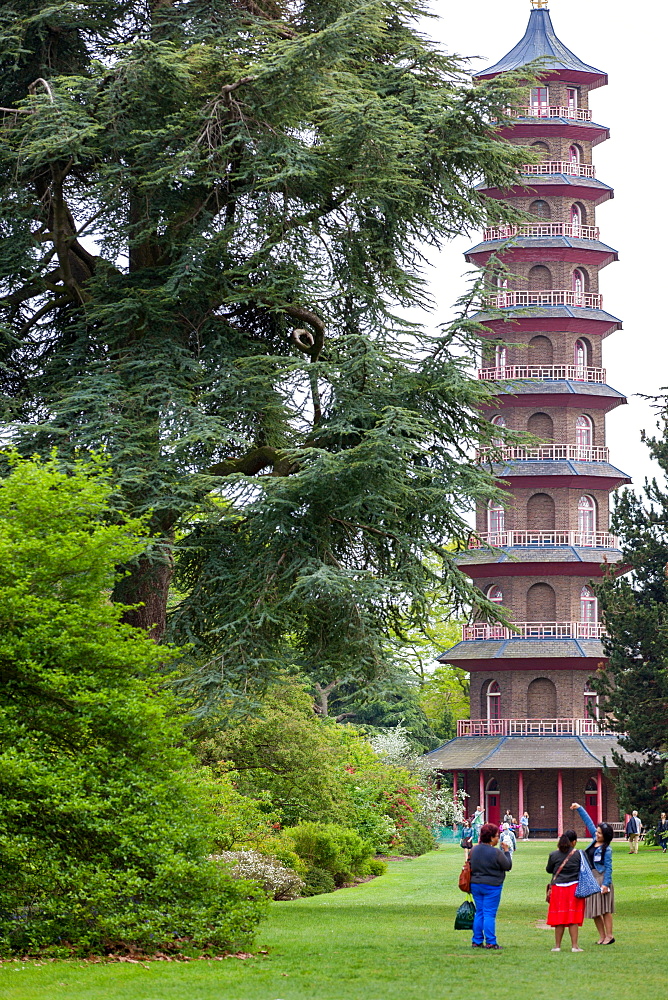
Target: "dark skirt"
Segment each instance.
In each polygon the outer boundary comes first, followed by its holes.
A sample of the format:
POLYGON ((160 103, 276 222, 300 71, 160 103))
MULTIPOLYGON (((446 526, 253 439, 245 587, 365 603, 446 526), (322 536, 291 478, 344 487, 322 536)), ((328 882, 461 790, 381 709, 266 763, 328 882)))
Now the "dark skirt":
MULTIPOLYGON (((585 918, 592 918, 606 914, 615 912, 614 899, 614 886, 611 884, 609 893, 596 893, 586 898, 585 903, 585 918)), ((592 869, 592 873, 599 885, 602 885, 603 879, 603 873, 599 873, 596 869, 592 869)))
POLYGON ((551 894, 547 917, 548 926, 557 926, 575 924, 582 926, 584 920, 585 906, 585 900, 575 897, 576 883, 566 886, 556 884, 552 886, 551 894))

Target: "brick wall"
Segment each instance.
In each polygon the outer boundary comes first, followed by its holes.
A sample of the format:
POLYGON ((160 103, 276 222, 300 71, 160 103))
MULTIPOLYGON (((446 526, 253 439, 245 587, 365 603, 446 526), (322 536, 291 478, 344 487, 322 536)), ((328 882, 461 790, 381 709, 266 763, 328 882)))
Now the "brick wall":
MULTIPOLYGON (((607 531, 609 526, 609 495, 607 490, 581 490, 565 488, 553 488, 548 485, 542 487, 529 489, 515 488, 509 496, 509 503, 505 516, 506 530, 541 530, 578 531, 578 502, 584 492, 595 500, 597 509, 596 530, 607 531), (546 512, 548 505, 542 500, 529 507, 533 497, 539 496, 543 497, 547 494, 554 500, 554 528, 546 528, 533 519, 532 511, 541 509, 546 512)), ((482 506, 477 510, 476 529, 482 533, 488 530, 486 508, 482 506)))
MULTIPOLYGON (((529 280, 529 272, 536 266, 544 268, 549 271, 551 283, 547 288, 571 290, 573 281, 573 273, 576 268, 582 271, 585 276, 586 292, 598 293, 598 269, 591 265, 584 265, 574 262, 552 260, 545 264, 537 265, 529 261, 523 261, 515 260, 509 269, 508 290, 533 290, 533 284, 529 280)), ((499 290, 490 283, 490 293, 499 290)))
MULTIPOLYGON (((569 622, 581 620, 580 596, 582 587, 587 585, 587 579, 582 577, 555 576, 540 578, 540 566, 535 565, 531 568, 537 571, 531 576, 517 576, 497 577, 493 576, 494 566, 490 566, 490 577, 477 579, 477 585, 486 593, 491 586, 499 586, 503 594, 503 604, 515 621, 569 622)), ((596 567, 592 565, 592 576, 596 575, 596 567)))
POLYGON ((575 344, 578 339, 584 341, 588 348, 588 366, 595 367, 602 367, 602 347, 600 338, 586 338, 573 333, 555 333, 525 332, 514 330, 510 324, 505 339, 496 337, 488 344, 484 345, 482 361, 484 366, 495 366, 495 345, 501 343, 506 345, 508 365, 573 364, 575 344))
MULTIPOLYGON (((605 415, 599 410, 587 410, 587 398, 583 396, 580 409, 561 407, 537 407, 533 412, 530 406, 517 407, 505 405, 503 409, 506 425, 509 430, 534 434, 548 442, 576 444, 576 420, 582 415, 586 415, 592 421, 593 435, 592 445, 599 446, 605 445, 605 415)), ((490 410, 489 415, 490 419, 501 414, 500 410, 490 410)))
POLYGON ((497 681, 500 691, 500 715, 504 718, 524 718, 537 717, 529 714, 529 687, 533 681, 544 679, 551 683, 556 693, 556 710, 546 717, 573 718, 585 718, 584 693, 590 673, 589 669, 559 670, 550 670, 547 664, 544 668, 538 663, 534 669, 523 670, 483 671, 475 671, 471 673, 470 708, 471 718, 487 718, 485 694, 490 681, 497 681))

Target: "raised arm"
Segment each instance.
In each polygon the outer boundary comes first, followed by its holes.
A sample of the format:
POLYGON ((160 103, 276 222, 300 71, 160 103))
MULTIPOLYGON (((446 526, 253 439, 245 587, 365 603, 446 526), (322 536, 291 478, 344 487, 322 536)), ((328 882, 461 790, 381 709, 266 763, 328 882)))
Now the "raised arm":
POLYGON ((595 838, 596 834, 596 826, 589 815, 583 807, 577 803, 573 802, 571 806, 571 810, 577 811, 580 817, 583 821, 590 835, 595 838))

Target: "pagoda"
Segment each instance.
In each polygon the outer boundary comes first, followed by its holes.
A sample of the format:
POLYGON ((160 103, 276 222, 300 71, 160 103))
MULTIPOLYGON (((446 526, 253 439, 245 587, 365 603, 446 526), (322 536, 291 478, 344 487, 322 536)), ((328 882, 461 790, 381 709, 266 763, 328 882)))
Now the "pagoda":
POLYGON ((597 696, 587 681, 605 659, 596 596, 590 583, 621 558, 618 542, 609 532, 610 493, 631 480, 610 462, 604 416, 627 400, 608 384, 602 362, 602 341, 622 326, 604 307, 597 276, 618 254, 600 238, 595 209, 614 195, 611 187, 597 179, 591 153, 610 133, 592 120, 589 94, 607 83, 607 74, 583 62, 555 36, 546 0, 534 0, 525 36, 503 59, 475 76, 483 81, 540 59, 540 84, 527 90, 524 105, 510 110, 511 121, 500 132, 509 142, 530 147, 541 160, 523 166, 517 184, 508 190, 481 187, 486 196, 510 202, 529 217, 525 225, 491 227, 466 255, 466 260, 484 268, 494 255, 504 268, 490 278, 489 312, 478 317, 487 329, 478 378, 494 383, 498 391, 488 415, 501 437, 479 453, 507 493, 507 501, 478 506, 475 537, 458 563, 492 602, 504 605, 513 628, 476 621, 464 627, 462 640, 439 659, 471 672, 470 719, 459 722, 457 737, 427 756, 437 769, 452 773, 456 793, 465 788, 470 812, 480 802, 488 821, 498 822, 507 810, 519 818, 527 809, 533 831, 550 837, 573 823, 570 802, 582 801, 595 821, 620 822, 610 771, 612 747, 624 754, 597 714, 597 696), (504 446, 502 429, 531 434, 536 444, 504 446))

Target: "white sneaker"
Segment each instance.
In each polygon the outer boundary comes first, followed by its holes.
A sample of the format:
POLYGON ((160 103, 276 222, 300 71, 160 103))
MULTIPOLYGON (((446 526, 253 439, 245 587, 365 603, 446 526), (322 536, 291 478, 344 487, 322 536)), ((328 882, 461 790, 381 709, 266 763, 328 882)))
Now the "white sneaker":
POLYGON ((555 947, 550 950, 553 952, 560 952, 561 950, 561 948, 559 947, 555 947))
POLYGON ((583 949, 582 949, 578 947, 572 947, 572 952, 577 953, 583 952, 583 949))

